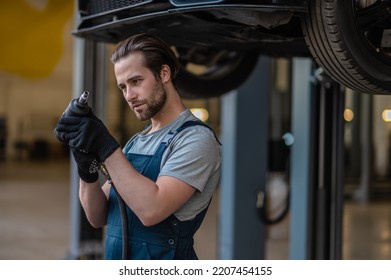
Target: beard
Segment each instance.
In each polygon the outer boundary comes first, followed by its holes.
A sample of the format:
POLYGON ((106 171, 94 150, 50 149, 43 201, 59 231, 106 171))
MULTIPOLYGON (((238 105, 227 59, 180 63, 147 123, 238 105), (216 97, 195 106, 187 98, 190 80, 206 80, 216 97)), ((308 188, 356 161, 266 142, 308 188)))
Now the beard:
POLYGON ((141 121, 149 120, 150 119, 154 117, 164 106, 166 102, 167 98, 167 93, 164 88, 162 82, 158 81, 153 89, 149 98, 141 101, 143 102, 146 108, 147 109, 138 111, 137 108, 134 112, 137 118, 141 121))

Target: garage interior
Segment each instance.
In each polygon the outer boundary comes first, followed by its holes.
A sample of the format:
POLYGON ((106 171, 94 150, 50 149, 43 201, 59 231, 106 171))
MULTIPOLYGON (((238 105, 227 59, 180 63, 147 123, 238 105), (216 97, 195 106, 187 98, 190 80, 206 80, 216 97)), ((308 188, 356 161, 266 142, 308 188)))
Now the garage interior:
MULTIPOLYGON (((292 198, 295 194, 295 189, 289 186, 287 179, 286 163, 266 161, 262 154, 258 158, 245 156, 235 161, 244 160, 244 164, 225 163, 228 169, 214 198, 205 222, 198 233, 195 242, 200 259, 257 259, 305 259, 309 245, 300 232, 307 229, 303 216, 309 215, 307 208, 297 206, 307 202, 299 197, 295 203, 292 198), (279 203, 277 213, 286 206, 287 190, 291 192, 291 201, 288 212, 280 221, 268 224, 257 211, 257 191, 262 189, 261 179, 278 188, 277 193, 271 195, 279 203), (239 189, 241 195, 235 194, 232 175, 243 176, 249 180, 249 168, 239 169, 249 164, 258 168, 263 164, 268 172, 252 172, 256 184, 246 191, 239 189), (249 250, 253 245, 246 248, 244 239, 257 239, 259 250, 249 250), (244 223, 229 227, 233 223, 240 223, 241 218, 237 221, 230 219, 235 215, 245 215, 244 223), (301 227, 291 227, 293 215, 299 215, 296 222, 301 227), (230 201, 234 194, 238 200, 225 205, 222 201, 230 201), (245 202, 248 195, 252 196, 253 204, 245 202), (297 240, 293 240, 292 230, 297 230, 297 240), (291 207, 299 207, 294 214, 291 207), (246 216, 249 210, 251 217, 246 216), (226 238, 235 235, 231 240, 226 238)), ((34 153, 26 155, 15 154, 15 158, 5 158, 1 161, 0 186, 0 213, 1 220, 0 259, 78 259, 99 258, 101 233, 89 227, 85 221, 75 225, 75 205, 78 201, 72 198, 72 163, 67 155, 67 151, 58 152, 59 147, 49 148, 57 152, 44 154, 37 158, 34 153)), ((348 145, 344 147, 346 159, 345 172, 346 176, 341 189, 343 193, 343 211, 341 217, 339 259, 387 259, 391 258, 390 217, 391 184, 388 179, 388 168, 383 169, 384 175, 366 174, 361 158, 365 156, 363 152, 349 153, 348 145)), ((245 120, 258 118, 250 108, 254 103, 258 107, 263 102, 248 102, 248 95, 254 94, 245 87, 254 88, 254 81, 250 78, 248 83, 241 88, 218 99, 189 101, 189 105, 202 106, 210 109, 210 121, 215 125, 220 121, 226 119, 226 124, 219 126, 223 149, 235 149, 232 142, 245 141, 264 142, 265 149, 267 144, 261 132, 250 139, 246 137, 234 140, 231 134, 239 133, 230 126, 238 114, 251 114, 242 119, 244 123, 237 122, 236 129, 248 130, 246 123, 253 127, 254 123, 245 120), (241 108, 234 108, 235 104, 243 104, 241 108)), ((257 73, 262 72, 263 90, 270 86, 270 67, 286 67, 290 61, 275 61, 266 57, 262 57, 254 74, 256 84, 259 80, 257 73)), ((284 143, 291 141, 309 141, 285 133, 284 124, 275 122, 270 129, 274 134, 276 139, 283 136, 284 143)), ((290 169, 290 180, 298 180, 299 185, 303 176, 293 165, 301 168, 308 164, 291 156, 290 169), (299 177, 291 174, 296 171, 299 177)), ((352 104, 352 97, 359 98, 354 102, 368 102, 369 98, 377 99, 366 95, 349 92, 343 96, 347 103, 352 104)), ((270 101, 264 103, 265 110, 258 110, 258 114, 265 114, 266 108, 276 106, 282 108, 286 105, 283 100, 275 101, 270 107, 270 101)), ((310 71, 311 60, 299 60, 295 62, 303 74, 305 67, 310 71)), ((312 237, 323 238, 314 243, 325 244, 333 238, 322 232, 312 237)), ((231 157, 236 154, 254 153, 254 149, 246 151, 247 142, 240 145, 236 153, 230 153, 231 157)), ((328 247, 324 244, 323 248, 313 249, 318 254, 331 254, 328 247)), ((346 131, 351 124, 344 120, 344 136, 350 137, 351 131, 346 131)), ((299 103, 299 113, 303 113, 305 108, 305 99, 299 103)), ((376 123, 372 121, 374 127, 388 125, 384 121, 376 123)), ((311 258, 330 258, 330 255, 319 255, 311 258)), ((306 122, 300 117, 300 125, 306 122)), ((368 129, 364 123, 361 129, 368 129)), ((362 131, 360 139, 366 136, 362 131)), ((260 99, 266 95, 258 94, 260 99)), ((372 170, 375 162, 371 160, 372 170)), ((303 149, 299 154, 307 153, 303 149)))
MULTIPOLYGON (((353 91, 333 81, 310 58, 276 58, 260 56, 256 67, 244 84, 220 97, 205 99, 186 99, 187 107, 208 112, 207 123, 217 131, 223 144, 223 176, 204 223, 196 236, 195 247, 200 259, 331 259, 371 260, 391 259, 391 115, 391 98, 385 95, 374 95, 353 91)), ((0 74, 2 89, 0 93, 0 259, 100 259, 102 249, 102 231, 92 229, 83 218, 77 199, 77 181, 74 163, 69 157, 69 151, 57 142, 52 132, 58 118, 70 100, 86 89, 93 93, 92 105, 98 115, 104 118, 110 129, 121 143, 145 125, 137 121, 128 110, 116 88, 109 58, 112 46, 72 38, 73 23, 70 13, 59 30, 63 44, 61 55, 49 74, 33 78, 4 68, 0 74)))

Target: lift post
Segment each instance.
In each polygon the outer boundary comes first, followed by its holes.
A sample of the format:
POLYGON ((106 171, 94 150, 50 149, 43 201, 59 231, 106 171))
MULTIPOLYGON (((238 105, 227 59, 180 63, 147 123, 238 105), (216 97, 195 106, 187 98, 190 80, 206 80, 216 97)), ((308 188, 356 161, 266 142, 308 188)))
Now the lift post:
POLYGON ((256 208, 257 194, 262 186, 266 185, 268 131, 269 97, 271 88, 272 58, 261 56, 255 69, 247 81, 237 90, 222 97, 221 127, 222 135, 222 176, 220 186, 219 243, 219 259, 265 259, 265 226, 259 218, 256 208))
MULTIPOLYGON (((94 112, 100 119, 104 119, 105 114, 106 82, 106 48, 105 44, 76 38, 75 41, 73 97, 78 98, 82 92, 86 90, 92 93, 88 101, 94 112)), ((79 177, 77 171, 77 166, 73 159, 71 159, 70 170, 70 241, 67 259, 101 259, 103 255, 103 229, 94 229, 88 222, 79 202, 79 177)))
POLYGON ((343 116, 345 100, 344 89, 337 83, 331 80, 327 74, 321 69, 313 70, 312 62, 306 59, 294 59, 294 65, 293 122, 293 133, 295 137, 295 143, 292 148, 292 156, 291 160, 292 172, 291 183, 292 193, 291 200, 292 210, 290 252, 290 259, 342 259, 343 189, 344 167, 344 144, 343 140, 344 130, 343 116))
POLYGON ((314 141, 313 150, 313 158, 314 166, 312 182, 313 186, 313 191, 311 196, 313 213, 311 224, 311 229, 312 233, 311 237, 311 259, 342 259, 342 235, 344 175, 344 121, 343 117, 345 101, 344 87, 334 81, 319 67, 315 73, 315 81, 313 85, 315 108, 313 118, 314 122, 313 137, 314 141))

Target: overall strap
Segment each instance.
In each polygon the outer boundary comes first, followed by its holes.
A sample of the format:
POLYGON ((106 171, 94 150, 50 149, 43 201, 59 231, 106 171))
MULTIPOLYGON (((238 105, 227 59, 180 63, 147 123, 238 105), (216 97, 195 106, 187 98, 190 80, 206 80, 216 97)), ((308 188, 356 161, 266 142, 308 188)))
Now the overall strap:
POLYGON ((199 120, 194 120, 196 121, 188 121, 184 123, 178 128, 174 131, 170 131, 164 138, 161 143, 162 144, 163 144, 167 147, 176 135, 183 130, 187 128, 192 126, 199 125, 206 127, 212 131, 216 140, 219 144, 220 145, 222 145, 215 133, 213 129, 203 122, 199 120))

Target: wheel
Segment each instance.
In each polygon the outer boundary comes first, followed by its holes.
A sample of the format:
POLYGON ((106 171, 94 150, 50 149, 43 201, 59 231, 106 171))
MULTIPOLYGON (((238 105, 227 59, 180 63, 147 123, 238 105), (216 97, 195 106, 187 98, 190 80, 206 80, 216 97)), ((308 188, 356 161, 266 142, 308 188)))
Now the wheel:
POLYGON ((182 97, 191 99, 198 98, 208 98, 220 96, 238 87, 246 80, 253 70, 257 63, 258 59, 258 53, 254 52, 242 52, 223 50, 199 49, 181 49, 176 49, 181 66, 181 69, 178 74, 176 85, 182 97))
POLYGON ((391 0, 310 0, 309 5, 309 12, 305 14, 302 27, 306 42, 316 62, 336 81, 356 91, 375 94, 391 94, 391 0))

